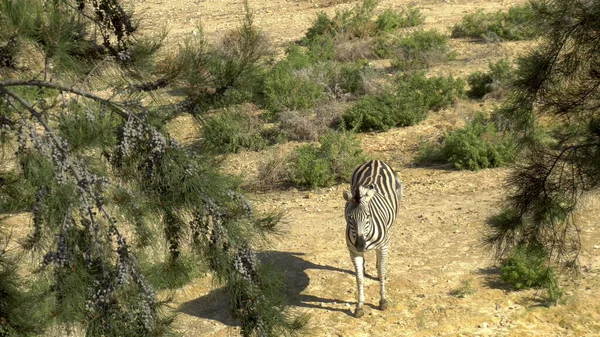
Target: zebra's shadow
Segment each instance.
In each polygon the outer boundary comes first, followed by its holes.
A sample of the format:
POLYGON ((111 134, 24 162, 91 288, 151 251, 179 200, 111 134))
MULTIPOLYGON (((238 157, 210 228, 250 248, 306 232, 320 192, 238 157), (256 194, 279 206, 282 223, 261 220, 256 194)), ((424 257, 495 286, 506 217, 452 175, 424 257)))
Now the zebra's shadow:
MULTIPOLYGON (((302 259, 303 253, 295 253, 276 251, 269 251, 256 254, 262 263, 270 264, 278 270, 283 272, 287 282, 289 303, 294 306, 331 311, 337 311, 352 316, 352 309, 356 303, 345 302, 338 299, 325 298, 301 293, 309 286, 310 278, 306 272, 307 269, 325 270, 335 272, 347 273, 353 275, 353 271, 325 265, 321 265, 302 259), (345 309, 332 307, 335 303, 340 304, 351 304, 345 309)), ((206 295, 183 303, 179 306, 178 311, 192 316, 214 320, 230 326, 235 326, 236 322, 229 312, 227 295, 223 288, 218 288, 206 295)))

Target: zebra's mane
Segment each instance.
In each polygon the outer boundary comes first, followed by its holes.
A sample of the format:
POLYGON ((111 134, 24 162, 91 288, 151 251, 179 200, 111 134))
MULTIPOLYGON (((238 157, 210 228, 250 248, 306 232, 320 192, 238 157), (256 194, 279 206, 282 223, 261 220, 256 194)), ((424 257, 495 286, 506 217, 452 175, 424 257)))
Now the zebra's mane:
POLYGON ((368 191, 375 191, 373 184, 368 184, 370 185, 360 185, 355 188, 353 192, 353 199, 355 200, 356 204, 360 204, 362 198, 367 196, 368 191), (367 192, 366 192, 361 195, 361 187, 363 188, 363 192, 365 189, 367 192))

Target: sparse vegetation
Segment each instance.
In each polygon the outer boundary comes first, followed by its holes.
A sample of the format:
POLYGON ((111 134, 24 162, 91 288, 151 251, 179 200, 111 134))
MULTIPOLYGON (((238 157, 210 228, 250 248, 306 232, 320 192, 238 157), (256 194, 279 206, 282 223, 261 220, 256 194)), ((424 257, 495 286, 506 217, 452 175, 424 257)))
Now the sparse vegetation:
POLYGON ((524 40, 533 38, 540 34, 537 28, 533 25, 534 11, 531 4, 511 7, 507 12, 500 11, 492 13, 486 13, 481 10, 464 16, 462 22, 455 25, 452 29, 451 37, 456 38, 467 37, 491 41, 514 40, 524 40))
POLYGON ((473 289, 473 280, 474 279, 470 278, 463 282, 461 286, 453 290, 449 293, 452 296, 459 298, 465 298, 475 293, 475 289, 473 289))

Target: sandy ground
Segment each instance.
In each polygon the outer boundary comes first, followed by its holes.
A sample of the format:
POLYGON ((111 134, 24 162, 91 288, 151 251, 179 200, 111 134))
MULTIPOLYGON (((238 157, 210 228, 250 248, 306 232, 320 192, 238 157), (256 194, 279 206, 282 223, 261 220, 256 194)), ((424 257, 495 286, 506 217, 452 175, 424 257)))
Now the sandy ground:
MULTIPOLYGON (((506 190, 504 182, 509 169, 484 170, 477 172, 460 172, 446 168, 418 168, 410 164, 419 143, 461 125, 464 118, 489 104, 465 102, 438 113, 419 125, 377 134, 360 135, 363 147, 370 155, 386 160, 398 170, 405 185, 405 193, 399 218, 394 228, 388 268, 388 293, 393 305, 385 312, 378 311, 378 282, 370 277, 365 281, 366 301, 365 316, 359 320, 351 316, 355 301, 355 284, 352 265, 345 246, 342 191, 346 185, 309 191, 287 190, 249 195, 260 210, 283 209, 287 211, 286 234, 258 254, 262 260, 280 267, 288 277, 292 299, 291 313, 309 314, 311 318, 304 332, 305 336, 600 336, 600 235, 597 212, 598 202, 592 200, 581 212, 580 219, 585 250, 581 257, 582 271, 575 281, 565 282, 565 302, 549 308, 540 305, 533 290, 512 292, 498 282, 498 272, 489 249, 481 244, 481 238, 486 229, 486 219, 497 212, 506 190), (451 295, 452 291, 469 286, 472 294, 463 298, 451 295)), ((130 5, 143 17, 142 28, 148 31, 165 28, 170 32, 166 44, 172 47, 201 24, 209 38, 215 38, 238 25, 243 16, 243 2, 239 0, 181 0, 177 1, 131 0, 130 5)), ((206 277, 175 291, 173 307, 179 313, 175 324, 184 336, 237 336, 239 330, 227 312, 225 294, 206 277)), ((356 2, 324 1, 249 0, 257 25, 268 34, 280 53, 286 44, 302 37, 320 10, 333 15, 337 9, 354 6, 356 2)), ((424 29, 434 28, 446 33, 466 14, 481 8, 487 11, 503 9, 524 1, 444 0, 426 1, 382 0, 377 10, 390 8, 399 10, 410 4, 418 6, 426 17, 424 29)), ((430 72, 464 77, 476 70, 486 70, 489 62, 505 57, 514 57, 528 46, 524 43, 486 44, 463 40, 451 40, 452 46, 457 52, 457 59, 437 66, 430 72)), ((256 174, 257 167, 274 149, 259 152, 246 152, 230 157, 227 162, 228 171, 244 174, 250 179, 256 174)), ((367 255, 367 270, 371 276, 376 274, 374 252, 367 255)))
MULTIPOLYGON (((250 195, 259 210, 285 209, 287 213, 287 234, 258 255, 267 263, 273 263, 285 271, 290 283, 293 313, 309 314, 311 318, 304 332, 305 336, 600 336, 600 257, 598 225, 597 202, 591 202, 581 212, 580 221, 585 245, 580 276, 574 281, 565 282, 565 302, 549 308, 540 305, 535 291, 512 292, 498 282, 498 272, 489 249, 481 244, 487 218, 496 213, 506 191, 504 182, 509 169, 484 170, 477 172, 460 172, 443 168, 417 168, 410 164, 419 143, 461 125, 465 118, 490 104, 465 101, 439 113, 417 126, 361 136, 363 148, 372 155, 387 161, 398 170, 405 185, 405 195, 399 219, 394 229, 388 269, 388 292, 393 304, 385 313, 378 310, 378 282, 371 278, 366 280, 366 315, 360 319, 353 318, 351 314, 355 304, 355 282, 344 239, 343 201, 341 193, 345 185, 310 191, 287 190, 250 195), (452 291, 467 287, 472 294, 462 298, 452 295, 452 291)), ((199 24, 210 38, 215 38, 238 25, 243 15, 243 2, 238 0, 183 0, 172 2, 150 0, 131 3, 143 14, 145 29, 166 28, 170 33, 167 44, 177 41, 196 30, 199 24)), ((239 329, 228 314, 224 293, 207 277, 176 291, 174 306, 179 313, 176 324, 185 336, 237 336, 239 329)), ((256 24, 268 34, 280 54, 286 44, 301 38, 314 19, 317 12, 322 10, 333 16, 338 9, 354 6, 356 2, 324 1, 249 0, 256 24)), ((377 10, 390 8, 400 10, 410 4, 418 6, 426 17, 424 28, 449 33, 451 26, 460 21, 463 15, 477 10, 494 11, 524 2, 469 0, 424 1, 382 0, 377 10)), ((513 58, 528 47, 527 43, 488 44, 454 39, 450 42, 457 54, 456 59, 434 67, 430 73, 463 77, 477 70, 486 70, 488 64, 504 57, 513 58)), ((246 152, 230 157, 227 163, 228 170, 252 178, 260 165, 275 149, 259 152, 246 152)), ((373 252, 367 258, 367 270, 372 275, 376 275, 373 252)))

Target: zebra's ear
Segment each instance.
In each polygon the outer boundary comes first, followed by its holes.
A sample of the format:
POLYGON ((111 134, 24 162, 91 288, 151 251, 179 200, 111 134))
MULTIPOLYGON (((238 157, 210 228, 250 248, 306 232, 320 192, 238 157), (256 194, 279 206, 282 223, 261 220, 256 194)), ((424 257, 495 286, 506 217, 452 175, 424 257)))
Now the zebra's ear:
POLYGON ((359 186, 359 193, 361 200, 364 200, 365 202, 369 202, 372 197, 373 197, 375 193, 375 189, 371 187, 361 186, 359 186))
POLYGON ((343 196, 344 198, 347 202, 351 202, 355 203, 354 197, 352 195, 348 190, 344 190, 343 192, 343 196))

